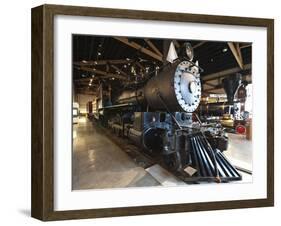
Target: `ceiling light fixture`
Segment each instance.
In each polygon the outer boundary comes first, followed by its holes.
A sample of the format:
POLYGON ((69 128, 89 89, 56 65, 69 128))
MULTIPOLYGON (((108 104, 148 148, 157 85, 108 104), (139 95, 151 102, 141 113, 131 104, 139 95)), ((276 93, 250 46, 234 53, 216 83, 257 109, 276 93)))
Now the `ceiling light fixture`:
POLYGON ((224 53, 228 51, 228 48, 223 48, 222 51, 224 53))

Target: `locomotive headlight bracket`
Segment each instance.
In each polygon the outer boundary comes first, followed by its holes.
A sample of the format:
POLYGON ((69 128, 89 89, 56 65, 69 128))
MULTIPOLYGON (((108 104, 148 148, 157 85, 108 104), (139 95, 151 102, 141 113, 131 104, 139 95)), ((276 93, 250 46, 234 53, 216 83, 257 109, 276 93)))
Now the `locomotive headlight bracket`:
POLYGON ((186 55, 190 61, 192 61, 194 57, 194 52, 192 47, 190 43, 184 43, 184 46, 186 55))

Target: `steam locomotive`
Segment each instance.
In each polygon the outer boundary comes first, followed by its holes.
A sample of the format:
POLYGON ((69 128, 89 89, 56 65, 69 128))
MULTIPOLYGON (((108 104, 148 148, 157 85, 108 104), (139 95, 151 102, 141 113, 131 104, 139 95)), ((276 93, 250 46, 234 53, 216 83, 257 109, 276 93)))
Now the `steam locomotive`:
POLYGON ((189 55, 193 50, 187 45, 186 55, 179 57, 164 65, 160 72, 151 77, 146 83, 139 87, 122 91, 115 98, 111 96, 111 87, 107 84, 100 84, 97 97, 93 105, 93 114, 98 122, 99 122, 105 127, 111 130, 117 135, 131 141, 142 150, 154 158, 158 159, 160 164, 175 174, 180 175, 183 180, 187 182, 212 181, 219 182, 225 182, 235 180, 241 180, 241 175, 231 163, 226 158, 222 152, 227 149, 228 139, 226 134, 220 124, 211 124, 201 123, 200 119, 194 112, 199 105, 201 97, 201 91, 200 72, 202 71, 197 62, 193 63, 193 57, 189 55))

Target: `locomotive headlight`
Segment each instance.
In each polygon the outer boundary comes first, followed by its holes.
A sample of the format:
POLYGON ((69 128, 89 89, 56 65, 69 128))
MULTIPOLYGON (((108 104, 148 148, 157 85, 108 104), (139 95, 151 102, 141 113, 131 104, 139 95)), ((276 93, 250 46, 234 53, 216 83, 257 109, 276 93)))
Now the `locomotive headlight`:
POLYGON ((190 43, 185 43, 185 50, 186 56, 190 59, 188 60, 192 61, 194 57, 194 55, 193 49, 190 43))
POLYGON ((190 93, 195 93, 196 91, 197 86, 195 81, 192 81, 191 83, 190 81, 189 88, 190 93))

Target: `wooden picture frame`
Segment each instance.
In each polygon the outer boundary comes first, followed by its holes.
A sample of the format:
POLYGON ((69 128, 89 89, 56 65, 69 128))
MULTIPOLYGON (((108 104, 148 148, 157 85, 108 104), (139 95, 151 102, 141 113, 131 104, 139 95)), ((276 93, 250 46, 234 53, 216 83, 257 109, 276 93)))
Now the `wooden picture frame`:
POLYGON ((51 5, 43 5, 32 9, 32 122, 32 194, 31 211, 32 217, 45 221, 56 220, 91 218, 135 215, 168 213, 194 211, 258 207, 274 206, 274 20, 270 19, 218 16, 175 13, 143 11, 69 6, 51 5), (87 16, 117 18, 163 21, 186 22, 225 25, 233 25, 263 27, 267 28, 267 160, 267 198, 263 199, 255 199, 232 201, 226 201, 195 203, 147 206, 79 210, 61 211, 54 211, 54 155, 53 151, 54 107, 53 101, 54 97, 54 64, 53 59, 54 55, 54 15, 87 16))

